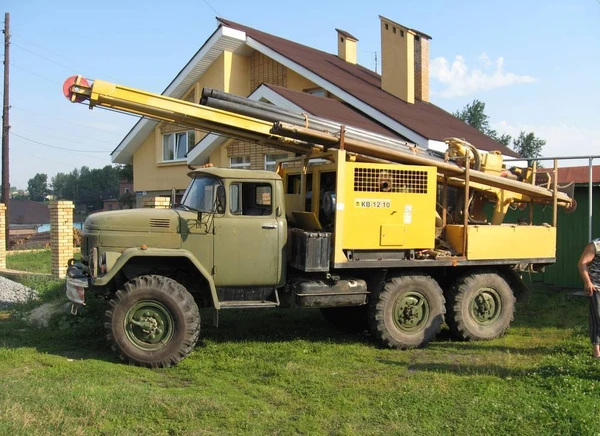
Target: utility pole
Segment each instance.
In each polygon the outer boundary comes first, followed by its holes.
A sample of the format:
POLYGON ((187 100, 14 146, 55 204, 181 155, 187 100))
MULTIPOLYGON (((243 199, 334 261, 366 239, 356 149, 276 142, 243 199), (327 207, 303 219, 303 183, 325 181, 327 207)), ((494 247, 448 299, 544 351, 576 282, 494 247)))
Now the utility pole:
POLYGON ((9 171, 9 131, 10 127, 9 122, 9 68, 10 58, 9 54, 10 42, 10 15, 7 11, 5 15, 4 38, 5 42, 4 53, 4 77, 3 100, 3 116, 2 139, 2 189, 0 201, 6 205, 5 228, 5 235, 6 249, 9 249, 9 212, 10 194, 9 171))

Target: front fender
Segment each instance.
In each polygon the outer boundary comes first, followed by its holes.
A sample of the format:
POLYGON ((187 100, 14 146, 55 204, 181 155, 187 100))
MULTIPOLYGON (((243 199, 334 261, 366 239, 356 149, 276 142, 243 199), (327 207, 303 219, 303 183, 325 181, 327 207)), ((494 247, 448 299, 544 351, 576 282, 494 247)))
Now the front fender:
POLYGON ((211 275, 197 260, 189 251, 181 249, 171 249, 149 248, 145 249, 137 248, 129 248, 124 251, 109 271, 93 280, 93 286, 106 286, 124 266, 127 262, 133 258, 146 257, 150 258, 155 257, 159 257, 186 258, 195 266, 200 273, 207 281, 209 285, 212 298, 215 309, 220 309, 220 303, 218 299, 215 285, 211 275))

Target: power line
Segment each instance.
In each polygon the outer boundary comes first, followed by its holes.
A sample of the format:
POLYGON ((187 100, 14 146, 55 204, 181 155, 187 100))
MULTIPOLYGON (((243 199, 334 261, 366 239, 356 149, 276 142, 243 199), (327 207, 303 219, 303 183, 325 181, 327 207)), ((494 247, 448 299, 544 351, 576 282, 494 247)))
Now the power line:
POLYGON ((59 63, 32 51, 13 42, 12 45, 21 49, 22 50, 27 52, 33 55, 45 60, 70 71, 73 71, 73 69, 60 63, 59 63))
POLYGON ((57 149, 74 152, 95 153, 110 153, 110 151, 106 150, 96 150, 98 151, 90 150, 86 150, 72 149, 56 146, 49 144, 37 141, 17 134, 13 132, 10 132, 11 135, 15 136, 33 143, 52 148, 57 149))
POLYGON ((207 5, 218 15, 220 15, 216 10, 211 4, 209 4, 207 0, 203 0, 203 2, 207 5))
MULTIPOLYGON (((74 138, 78 138, 86 140, 100 142, 114 147, 116 142, 105 141, 100 139, 83 136, 70 133, 74 138)), ((72 142, 73 143, 80 144, 81 141, 79 141, 45 133, 43 134, 47 136, 53 137, 62 141, 72 142)), ((27 126, 35 126, 41 129, 47 130, 48 128, 47 126, 43 126, 39 124, 33 122, 28 119, 27 122, 27 126)))
MULTIPOLYGON (((16 36, 17 39, 22 41, 26 43, 31 46, 33 46, 52 55, 60 58, 65 60, 69 62, 74 62, 74 60, 66 57, 58 53, 52 51, 46 48, 36 44, 26 39, 25 39, 18 35, 11 35, 14 37, 16 36)), ((79 65, 78 68, 73 68, 69 67, 69 71, 78 71, 81 67, 81 66, 85 67, 89 70, 93 70, 98 67, 88 66, 90 65, 82 64, 78 59, 77 64, 79 65)), ((111 76, 106 76, 107 78, 111 78, 111 76)), ((65 67, 67 66, 62 66, 65 67)))
POLYGON ((125 134, 118 133, 92 126, 90 126, 70 120, 58 117, 52 116, 39 112, 31 111, 32 110, 22 108, 17 106, 11 105, 11 109, 16 109, 25 112, 29 114, 33 114, 41 116, 45 118, 53 119, 62 122, 79 126, 88 129, 92 129, 100 131, 114 135, 123 137, 125 134))
POLYGON ((20 150, 14 147, 11 147, 10 150, 12 152, 16 152, 16 153, 25 155, 31 158, 31 157, 39 159, 46 161, 51 161, 65 167, 74 168, 76 168, 76 166, 72 166, 67 164, 63 161, 59 161, 54 159, 46 158, 48 157, 43 157, 26 152, 20 150))
POLYGON ((36 73, 23 68, 16 65, 12 62, 9 64, 20 70, 28 73, 38 77, 42 79, 46 80, 59 85, 63 85, 58 82, 54 80, 43 76, 36 73))

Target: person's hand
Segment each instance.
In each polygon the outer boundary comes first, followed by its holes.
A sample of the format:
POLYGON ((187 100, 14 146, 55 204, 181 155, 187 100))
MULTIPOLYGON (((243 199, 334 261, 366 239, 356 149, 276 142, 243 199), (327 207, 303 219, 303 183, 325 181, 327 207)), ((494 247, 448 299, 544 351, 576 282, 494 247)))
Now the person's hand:
POLYGON ((595 291, 597 291, 595 287, 591 282, 588 282, 584 284, 584 289, 587 293, 588 296, 592 296, 595 291))

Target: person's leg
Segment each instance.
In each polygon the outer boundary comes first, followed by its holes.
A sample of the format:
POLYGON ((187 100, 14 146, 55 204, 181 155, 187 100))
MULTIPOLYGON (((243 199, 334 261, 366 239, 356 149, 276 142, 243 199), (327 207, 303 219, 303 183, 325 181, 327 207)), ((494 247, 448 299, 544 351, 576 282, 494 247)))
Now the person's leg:
POLYGON ((590 310, 589 314, 590 332, 590 339, 593 346, 593 358, 600 358, 600 292, 594 292, 590 299, 590 310))

